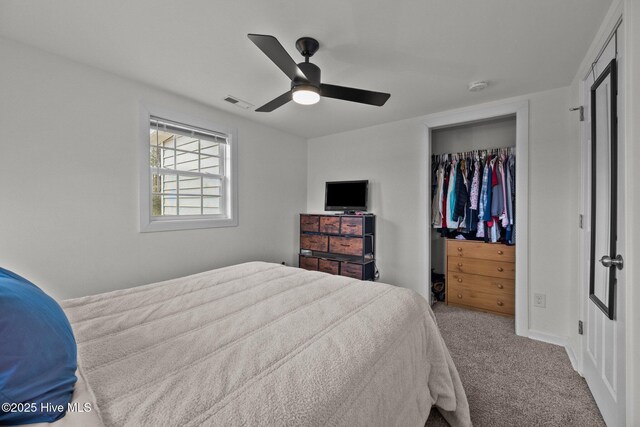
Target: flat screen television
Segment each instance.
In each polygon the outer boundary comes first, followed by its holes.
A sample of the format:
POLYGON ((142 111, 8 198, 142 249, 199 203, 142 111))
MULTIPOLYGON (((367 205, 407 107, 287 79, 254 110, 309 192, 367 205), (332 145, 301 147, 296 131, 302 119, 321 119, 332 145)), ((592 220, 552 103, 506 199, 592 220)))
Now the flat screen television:
POLYGON ((325 195, 325 211, 367 211, 368 180, 361 180, 359 181, 346 181, 326 182, 325 195))

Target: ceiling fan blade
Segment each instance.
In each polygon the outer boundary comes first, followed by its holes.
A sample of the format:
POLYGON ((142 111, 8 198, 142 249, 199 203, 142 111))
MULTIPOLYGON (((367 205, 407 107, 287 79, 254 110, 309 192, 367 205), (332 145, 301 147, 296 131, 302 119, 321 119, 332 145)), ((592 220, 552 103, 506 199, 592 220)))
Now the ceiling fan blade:
POLYGON ((301 78, 307 80, 307 78, 284 48, 276 38, 270 35, 248 34, 248 38, 292 80, 296 78, 301 78))
POLYGON ((288 91, 281 95, 264 105, 255 110, 257 112, 270 112, 282 106, 292 100, 292 91, 288 91))
POLYGON ((327 97, 377 106, 383 106, 389 98, 390 94, 359 89, 326 84, 321 84, 320 87, 322 97, 327 97))

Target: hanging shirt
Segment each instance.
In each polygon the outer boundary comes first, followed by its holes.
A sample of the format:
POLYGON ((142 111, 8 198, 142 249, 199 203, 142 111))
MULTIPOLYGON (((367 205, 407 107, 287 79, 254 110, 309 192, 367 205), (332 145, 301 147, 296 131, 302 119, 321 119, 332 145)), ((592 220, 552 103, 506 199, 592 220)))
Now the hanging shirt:
POLYGON ((479 183, 480 193, 478 203, 478 223, 476 237, 482 238, 485 237, 485 225, 484 214, 487 198, 487 189, 486 184, 488 180, 489 172, 490 167, 489 166, 490 156, 481 163, 483 166, 482 178, 479 183))
POLYGON ((506 228, 509 224, 509 219, 507 213, 507 202, 506 189, 507 185, 506 180, 505 163, 504 163, 506 159, 504 155, 499 159, 499 180, 501 184, 502 194, 502 208, 499 217, 501 221, 501 225, 506 228))
POLYGON ((442 228, 447 228, 447 214, 446 216, 447 208, 447 203, 449 183, 449 177, 450 165, 448 164, 444 167, 443 181, 442 208, 441 212, 442 218, 442 228))
POLYGON ((435 189, 435 193, 432 200, 432 215, 431 213, 432 226, 436 228, 442 228, 442 197, 443 187, 444 173, 444 169, 443 165, 439 165, 436 171, 436 179, 435 177, 436 184, 435 189))
POLYGON ((506 180, 505 184, 506 192, 506 212, 508 220, 508 225, 513 224, 513 207, 512 203, 511 180, 511 175, 508 166, 505 170, 505 174, 506 180))
POLYGON ((479 162, 476 160, 474 163, 474 171, 472 179, 470 195, 470 209, 474 210, 478 210, 479 188, 479 183, 480 179, 479 162))
POLYGON ((457 160, 454 160, 451 165, 449 180, 449 186, 447 200, 447 212, 446 210, 447 224, 449 229, 457 229, 457 220, 453 216, 453 211, 455 207, 456 194, 456 190, 457 168, 457 160))
POLYGON ((484 202, 483 221, 492 221, 491 215, 492 197, 493 196, 492 192, 493 184, 492 186, 493 178, 494 174, 493 173, 495 158, 488 162, 487 169, 487 179, 483 183, 487 192, 483 201, 484 202))
POLYGON ((471 194, 473 186, 474 181, 474 177, 478 177, 478 162, 473 160, 473 158, 468 158, 467 161, 468 168, 467 177, 467 188, 469 196, 469 200, 466 206, 465 211, 466 218, 465 219, 465 228, 466 232, 471 232, 477 230, 477 210, 472 209, 471 202, 471 194))
POLYGON ((460 160, 456 169, 456 188, 455 186, 456 201, 453 210, 453 218, 458 227, 464 222, 465 216, 465 209, 468 199, 467 185, 466 168, 466 160, 460 160))
POLYGON ((499 218, 502 213, 504 205, 501 175, 499 171, 500 167, 500 162, 497 158, 492 169, 492 186, 491 217, 499 218))

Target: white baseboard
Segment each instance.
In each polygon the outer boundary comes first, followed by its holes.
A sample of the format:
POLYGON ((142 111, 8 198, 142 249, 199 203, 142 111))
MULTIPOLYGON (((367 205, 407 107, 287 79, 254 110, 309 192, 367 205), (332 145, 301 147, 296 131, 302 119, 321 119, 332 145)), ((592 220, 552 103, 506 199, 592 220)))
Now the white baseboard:
POLYGON ((572 366, 574 370, 580 374, 580 369, 579 371, 578 365, 577 358, 573 348, 570 344, 569 342, 565 347, 568 356, 570 360, 572 366))
POLYGON ((560 336, 539 331, 530 329, 528 332, 528 337, 532 339, 564 347, 569 359, 572 366, 575 371, 579 373, 576 354, 571 346, 567 337, 560 336))
POLYGON ((567 337, 564 337, 535 330, 529 329, 528 336, 529 338, 544 342, 561 346, 565 347, 568 343, 567 337))

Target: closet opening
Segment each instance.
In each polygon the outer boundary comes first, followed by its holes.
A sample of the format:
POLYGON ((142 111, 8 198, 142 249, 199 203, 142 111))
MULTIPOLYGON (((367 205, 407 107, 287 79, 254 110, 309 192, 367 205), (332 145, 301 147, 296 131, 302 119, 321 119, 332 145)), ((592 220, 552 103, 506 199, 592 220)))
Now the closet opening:
POLYGON ((515 221, 516 117, 512 115, 479 122, 437 129, 433 130, 431 136, 431 224, 430 231, 432 291, 436 300, 452 306, 510 316, 515 315, 515 246, 517 238, 515 221))
POLYGON ((429 286, 428 292, 433 302, 502 316, 515 317, 515 334, 528 336, 527 254, 528 122, 528 101, 483 108, 459 110, 427 117, 427 197, 428 201, 426 243, 429 286))

